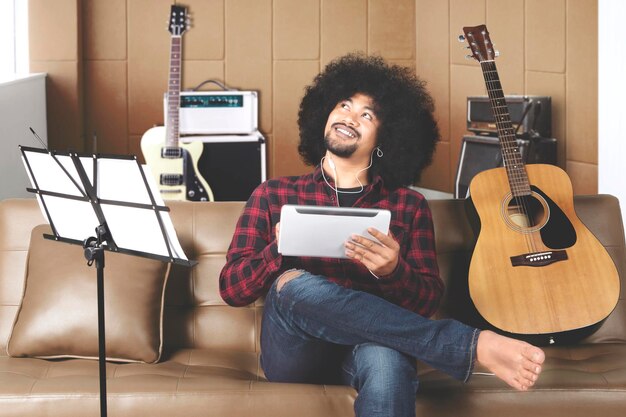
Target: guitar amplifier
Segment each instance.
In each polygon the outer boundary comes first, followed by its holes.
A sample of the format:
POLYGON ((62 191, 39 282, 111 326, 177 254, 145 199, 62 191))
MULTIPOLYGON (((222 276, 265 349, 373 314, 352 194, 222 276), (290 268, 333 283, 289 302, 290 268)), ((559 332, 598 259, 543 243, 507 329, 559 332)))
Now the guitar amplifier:
POLYGON ((266 168, 266 141, 259 131, 248 135, 198 135, 181 137, 182 142, 192 142, 199 141, 203 143, 203 150, 198 162, 198 171, 207 182, 213 193, 215 201, 246 201, 257 186, 267 179, 266 168))
MULTIPOLYGON (((256 91, 194 91, 180 92, 179 121, 179 135, 230 135, 251 134, 258 130, 258 95, 256 91)), ((164 108, 167 121, 167 93, 164 97, 164 108)))
MULTIPOLYGON (((516 134, 521 135, 528 134, 535 132, 537 136, 548 138, 552 136, 551 129, 551 97, 547 96, 532 96, 512 95, 505 97, 508 107, 510 117, 512 124, 515 129, 519 129, 516 134)), ((492 108, 488 96, 469 96, 467 99, 467 130, 480 134, 497 135, 496 123, 493 114, 492 108)))

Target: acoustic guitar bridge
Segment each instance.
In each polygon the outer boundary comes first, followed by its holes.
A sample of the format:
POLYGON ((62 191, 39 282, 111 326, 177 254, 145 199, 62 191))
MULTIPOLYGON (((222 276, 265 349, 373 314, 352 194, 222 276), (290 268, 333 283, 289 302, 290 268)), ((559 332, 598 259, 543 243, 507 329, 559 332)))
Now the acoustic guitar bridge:
POLYGON ((548 265, 560 261, 569 259, 565 250, 559 250, 557 251, 548 251, 531 253, 510 257, 512 266, 526 266, 539 267, 548 265))

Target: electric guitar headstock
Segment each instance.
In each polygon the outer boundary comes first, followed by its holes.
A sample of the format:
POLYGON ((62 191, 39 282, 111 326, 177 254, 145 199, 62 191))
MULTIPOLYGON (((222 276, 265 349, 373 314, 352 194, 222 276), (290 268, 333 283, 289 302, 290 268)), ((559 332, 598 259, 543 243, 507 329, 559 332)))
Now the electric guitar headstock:
POLYGON ((172 36, 182 36, 185 31, 189 28, 190 22, 187 12, 186 7, 174 5, 171 6, 170 18, 168 24, 168 30, 172 36))

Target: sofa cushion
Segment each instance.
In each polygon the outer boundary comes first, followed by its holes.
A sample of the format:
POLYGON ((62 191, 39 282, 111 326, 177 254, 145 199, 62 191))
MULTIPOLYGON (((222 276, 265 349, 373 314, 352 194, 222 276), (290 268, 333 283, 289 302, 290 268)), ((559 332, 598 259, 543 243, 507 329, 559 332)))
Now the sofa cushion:
MULTIPOLYGON (((97 275, 95 264, 89 268, 81 246, 57 242, 42 238, 43 233, 51 233, 48 224, 33 228, 28 256, 23 298, 12 331, 7 348, 9 356, 51 358, 75 357, 98 359, 97 275)), ((105 255, 104 284, 106 342, 107 359, 118 361, 136 361, 152 363, 159 361, 162 349, 162 324, 164 291, 169 271, 169 264, 154 260, 106 251, 105 255)))

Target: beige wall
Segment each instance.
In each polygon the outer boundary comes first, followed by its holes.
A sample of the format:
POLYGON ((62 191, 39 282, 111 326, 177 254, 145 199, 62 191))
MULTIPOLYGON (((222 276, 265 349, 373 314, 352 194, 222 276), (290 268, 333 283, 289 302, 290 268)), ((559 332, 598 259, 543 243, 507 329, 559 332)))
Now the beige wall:
MULTIPOLYGON (((218 79, 235 88, 260 91, 260 129, 268 139, 268 164, 270 177, 307 172, 297 156, 297 108, 304 88, 329 60, 353 49, 380 54, 391 61, 415 68, 428 83, 436 101, 442 139, 434 163, 425 174, 421 186, 447 191, 452 191, 461 140, 465 132, 466 96, 485 94, 479 63, 464 58, 467 53, 457 41, 462 27, 486 23, 501 55, 497 63, 505 94, 552 95, 553 111, 553 134, 558 140, 558 160, 571 176, 576 193, 597 193, 597 0, 186 0, 193 26, 184 36, 183 88, 190 88, 207 79, 218 79)), ((140 154, 139 143, 142 134, 150 127, 163 122, 161 97, 167 86, 169 45, 170 35, 165 28, 172 0, 30 0, 31 70, 48 72, 49 143, 56 149, 73 148, 90 152, 93 132, 97 132, 99 152, 140 154)))

